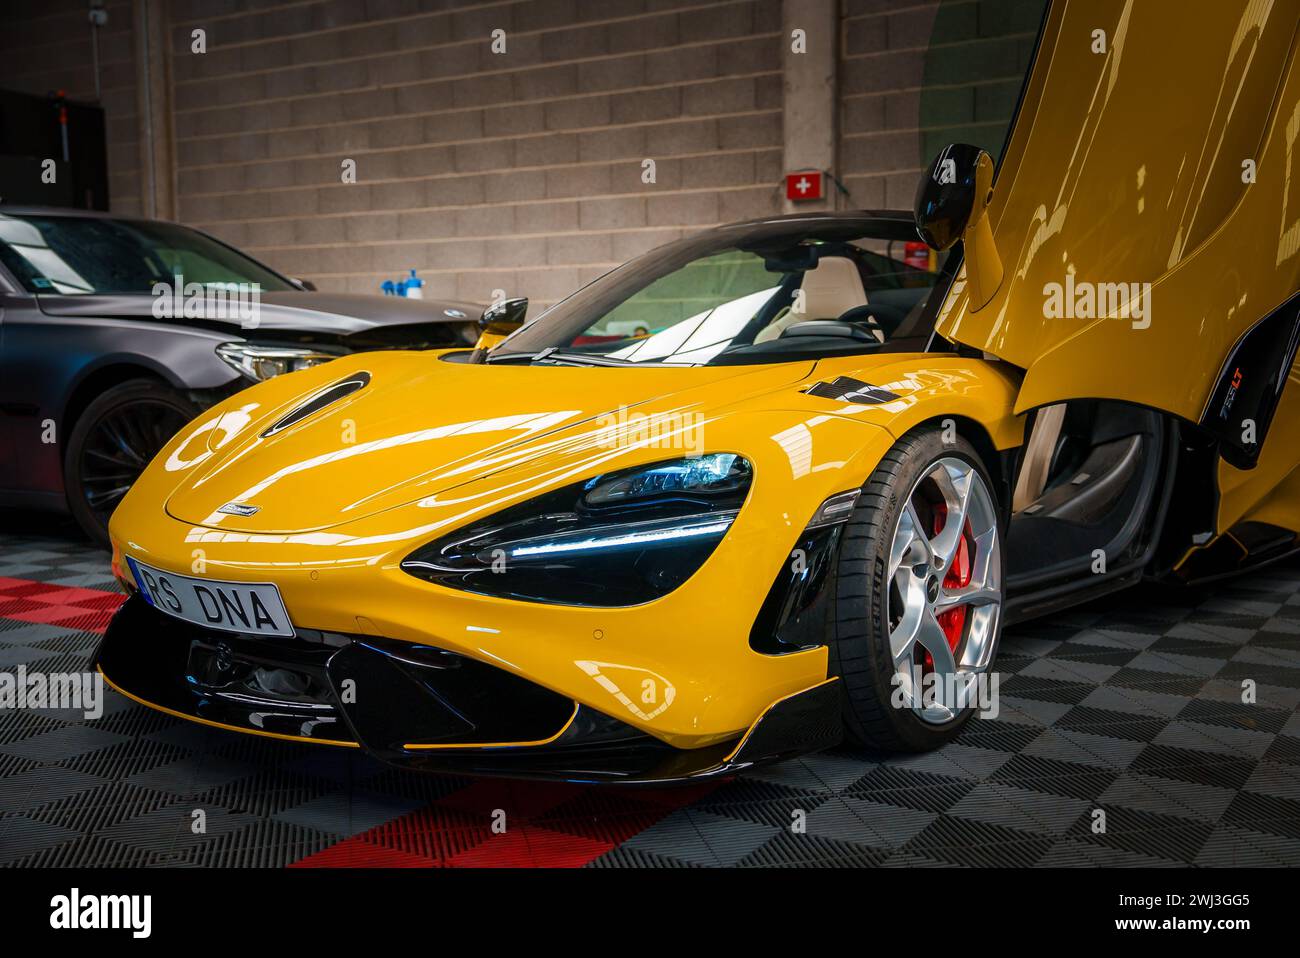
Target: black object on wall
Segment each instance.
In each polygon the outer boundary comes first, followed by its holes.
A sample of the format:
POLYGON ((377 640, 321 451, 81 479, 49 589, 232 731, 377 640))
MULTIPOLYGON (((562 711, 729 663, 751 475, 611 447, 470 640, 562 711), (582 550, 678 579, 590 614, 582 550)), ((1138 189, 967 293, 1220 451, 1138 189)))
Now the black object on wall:
POLYGON ((41 96, 0 90, 0 203, 57 206, 108 211, 109 205, 105 117, 102 107, 63 99, 59 95, 41 96), (51 169, 46 161, 53 161, 53 182, 49 182, 51 169))

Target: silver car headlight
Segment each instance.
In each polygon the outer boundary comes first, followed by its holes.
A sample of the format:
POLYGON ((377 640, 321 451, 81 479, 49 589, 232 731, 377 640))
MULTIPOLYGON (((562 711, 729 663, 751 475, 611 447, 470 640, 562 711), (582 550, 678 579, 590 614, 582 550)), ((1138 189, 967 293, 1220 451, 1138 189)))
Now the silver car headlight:
POLYGON ((229 342, 217 345, 215 352, 225 362, 251 381, 260 382, 281 374, 311 367, 338 357, 312 348, 257 344, 245 342, 229 342))

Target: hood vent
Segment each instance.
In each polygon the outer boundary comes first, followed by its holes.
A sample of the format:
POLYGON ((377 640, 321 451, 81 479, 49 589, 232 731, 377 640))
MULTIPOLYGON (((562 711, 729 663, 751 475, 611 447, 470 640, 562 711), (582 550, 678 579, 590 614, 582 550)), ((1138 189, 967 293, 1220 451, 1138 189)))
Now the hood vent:
POLYGON ((365 370, 350 375, 344 379, 320 390, 260 434, 261 438, 267 438, 298 423, 335 402, 368 385, 371 377, 365 370))

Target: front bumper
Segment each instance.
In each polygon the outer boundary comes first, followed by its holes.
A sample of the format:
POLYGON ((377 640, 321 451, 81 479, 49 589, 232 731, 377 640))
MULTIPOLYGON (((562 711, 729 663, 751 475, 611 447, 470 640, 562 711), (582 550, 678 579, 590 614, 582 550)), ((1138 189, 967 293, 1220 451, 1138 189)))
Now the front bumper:
POLYGON ((275 639, 214 631, 171 618, 134 595, 115 614, 95 655, 95 665, 114 688, 142 704, 187 719, 233 731, 361 749, 390 764, 422 770, 524 778, 652 783, 713 777, 837 744, 841 735, 840 690, 834 678, 772 702, 746 732, 734 740, 691 749, 678 749, 621 721, 507 671, 448 650, 372 636, 299 629, 295 639, 275 639))

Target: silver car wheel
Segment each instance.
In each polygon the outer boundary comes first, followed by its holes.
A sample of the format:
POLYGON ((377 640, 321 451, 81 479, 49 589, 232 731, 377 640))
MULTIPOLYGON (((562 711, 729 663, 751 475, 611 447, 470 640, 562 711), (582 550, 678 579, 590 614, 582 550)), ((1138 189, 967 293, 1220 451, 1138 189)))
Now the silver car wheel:
POLYGON ((977 678, 988 670, 994 654, 1003 601, 1002 552, 995 501, 980 472, 964 458, 944 457, 934 462, 912 485, 893 532, 888 567, 888 616, 890 648, 895 670, 896 699, 930 724, 950 722, 975 701, 977 678))

